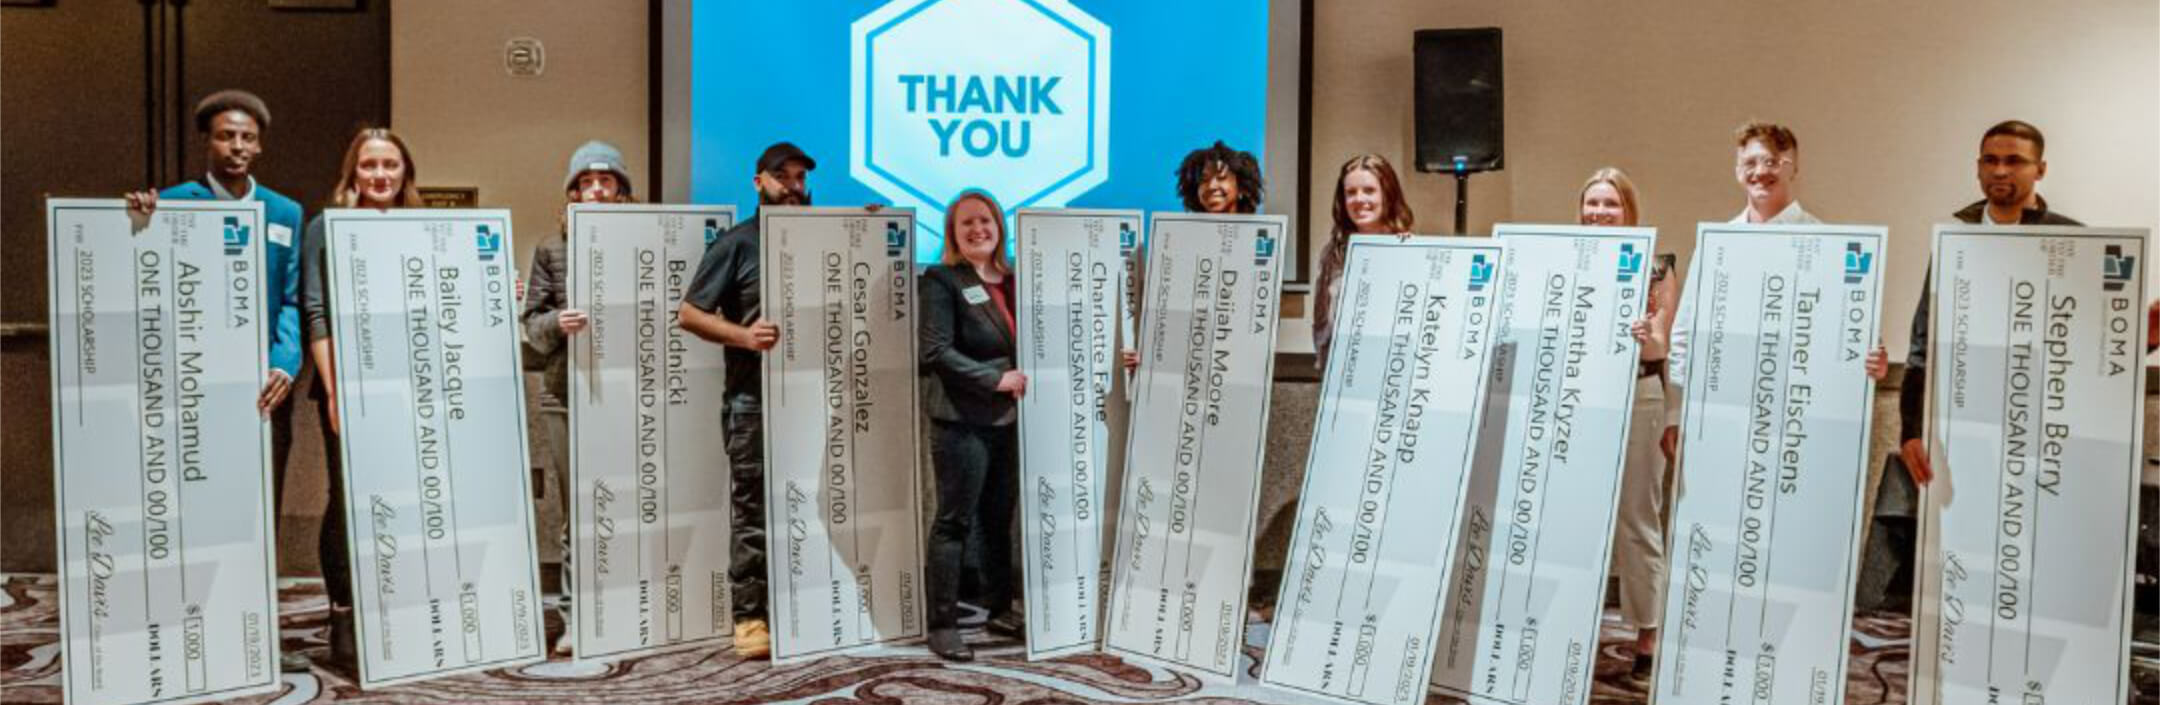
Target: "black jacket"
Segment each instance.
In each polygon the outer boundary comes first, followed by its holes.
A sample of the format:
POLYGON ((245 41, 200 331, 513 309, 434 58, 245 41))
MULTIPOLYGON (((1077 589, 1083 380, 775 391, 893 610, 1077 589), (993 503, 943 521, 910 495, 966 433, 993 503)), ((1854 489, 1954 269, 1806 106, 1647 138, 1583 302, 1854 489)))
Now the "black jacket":
POLYGON ((525 332, 525 341, 542 357, 539 361, 527 360, 528 365, 537 364, 544 371, 543 378, 545 389, 554 399, 554 405, 566 406, 569 400, 567 371, 569 356, 564 334, 557 315, 568 306, 567 236, 560 234, 535 246, 526 278, 520 320, 525 332))
MULTIPOLYGON (((1920 437, 1924 424, 1927 377, 1926 369, 1930 330, 1929 326, 1932 271, 1932 262, 1923 281, 1922 289, 1912 321, 1909 353, 1900 388, 1900 443, 1920 437)), ((2036 198, 2036 207, 2022 210, 2019 225, 2047 225, 2080 226, 2080 222, 2049 210, 2045 199, 2036 198)), ((1983 199, 1958 211, 1952 216, 1966 224, 1982 223, 1987 202, 1983 199)))
POLYGON ((920 319, 918 323, 924 403, 927 414, 934 420, 991 426, 1010 425, 1017 419, 1014 397, 995 389, 1004 372, 1014 369, 1015 334, 984 283, 970 265, 932 265, 921 274, 919 291, 920 319))

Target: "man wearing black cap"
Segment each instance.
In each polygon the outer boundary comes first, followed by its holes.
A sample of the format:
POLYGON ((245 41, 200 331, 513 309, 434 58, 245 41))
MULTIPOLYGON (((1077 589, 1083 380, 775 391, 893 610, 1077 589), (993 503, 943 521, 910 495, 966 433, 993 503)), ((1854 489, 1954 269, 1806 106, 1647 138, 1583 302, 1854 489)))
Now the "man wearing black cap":
MULTIPOLYGON (((730 569, 735 620, 734 648, 740 657, 761 658, 769 656, 769 635, 766 622, 768 599, 766 560, 760 354, 776 345, 780 328, 762 316, 759 283, 759 216, 755 212, 709 244, 679 309, 680 327, 702 339, 725 346, 724 429, 732 479, 732 548, 730 569)), ((753 181, 760 205, 807 206, 811 201, 804 179, 817 163, 793 144, 784 141, 768 147, 759 159, 753 181)))

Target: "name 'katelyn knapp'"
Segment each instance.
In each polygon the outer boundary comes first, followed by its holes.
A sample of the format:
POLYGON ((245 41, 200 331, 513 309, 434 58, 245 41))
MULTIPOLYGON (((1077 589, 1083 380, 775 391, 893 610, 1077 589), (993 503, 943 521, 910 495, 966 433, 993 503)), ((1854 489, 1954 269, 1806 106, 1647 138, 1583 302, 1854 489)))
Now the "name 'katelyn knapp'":
POLYGON ((1064 114, 1052 94, 1062 78, 1030 75, 1000 76, 975 76, 904 74, 895 79, 906 88, 905 112, 925 116, 928 126, 939 141, 939 157, 951 156, 956 136, 962 150, 972 157, 986 157, 996 152, 1015 158, 1026 156, 1031 148, 1031 122, 1026 116, 1064 114))

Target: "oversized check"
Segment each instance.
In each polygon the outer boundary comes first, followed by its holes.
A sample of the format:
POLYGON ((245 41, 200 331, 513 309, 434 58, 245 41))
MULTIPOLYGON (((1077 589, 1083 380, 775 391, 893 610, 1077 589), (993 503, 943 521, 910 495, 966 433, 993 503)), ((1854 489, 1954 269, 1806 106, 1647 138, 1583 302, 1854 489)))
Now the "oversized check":
POLYGON ((1155 213, 1148 242, 1137 374, 1112 570, 1113 578, 1103 645, 1110 652, 1159 664, 1191 668, 1219 680, 1234 680, 1239 663, 1257 498, 1264 453, 1281 277, 1279 247, 1286 236, 1285 217, 1155 213))
POLYGON ((254 405, 268 371, 266 309, 262 281, 264 218, 260 202, 166 201, 137 233, 123 200, 51 199, 47 203, 55 515, 59 542, 63 691, 68 703, 178 703, 232 698, 277 688, 278 624, 273 533, 270 428, 254 405))
POLYGON ((1935 475, 1924 491, 1912 696, 1913 703, 2118 703, 2130 700, 2128 659, 2132 573, 2145 398, 2144 351, 2146 336, 2143 230, 1945 225, 1935 228, 1927 444, 1935 475))
POLYGON ((1353 236, 1346 254, 1331 357, 1327 361, 1297 518, 1261 680, 1270 686, 1347 702, 1393 705, 1424 702, 1464 488, 1471 469, 1495 339, 1503 248, 1491 239, 1423 238, 1353 236))
POLYGON ((1670 559, 1653 697, 1661 705, 1744 702, 1774 705, 1842 702, 1873 390, 1864 362, 1876 344, 1884 229, 1877 227, 1727 225, 1702 223, 1676 330, 1675 364, 1685 368, 1675 384, 1685 390, 1678 497, 1672 512, 1670 559))
POLYGON ((1030 381, 1028 393, 1018 401, 1021 511, 1027 619, 1027 653, 1030 660, 1094 650, 1098 641, 1102 566, 1105 482, 1120 457, 1111 449, 1111 408, 1119 367, 1117 346, 1124 310, 1127 257, 1143 225, 1139 211, 1021 210, 1016 215, 1017 359, 1030 381))
POLYGON ((729 606, 730 486, 723 435, 716 432, 722 412, 723 348, 699 342, 677 325, 678 305, 707 245, 734 224, 733 207, 626 204, 580 204, 569 207, 569 305, 591 316, 586 334, 570 339, 571 517, 574 578, 571 632, 579 658, 617 657, 732 637, 733 620, 729 606))
POLYGON ((362 688, 538 661, 543 645, 526 432, 507 211, 458 209, 381 211, 332 209, 324 213, 345 494, 362 688))
POLYGON ((920 448, 913 214, 906 209, 766 208, 761 210, 761 283, 766 317, 782 330, 779 344, 763 356, 768 571, 771 577, 773 654, 781 662, 821 656, 922 635, 924 542, 918 474, 920 448))
POLYGON ((1599 228, 1502 224, 1494 234, 1508 249, 1485 417, 1488 421, 1465 500, 1462 536, 1454 554, 1433 682, 1444 691, 1480 704, 1553 705, 1586 703, 1589 697, 1639 357, 1630 324, 1642 317, 1655 230, 1647 228, 1599 228))

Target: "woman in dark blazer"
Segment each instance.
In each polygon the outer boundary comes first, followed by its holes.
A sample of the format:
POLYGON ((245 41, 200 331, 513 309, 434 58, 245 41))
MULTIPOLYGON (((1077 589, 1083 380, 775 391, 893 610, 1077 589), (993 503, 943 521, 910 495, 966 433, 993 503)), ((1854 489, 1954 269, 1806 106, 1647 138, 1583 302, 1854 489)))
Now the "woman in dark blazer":
POLYGON ((1003 212, 988 194, 973 190, 958 196, 946 211, 942 262, 929 268, 921 275, 919 335, 925 406, 933 424, 932 451, 938 502, 927 551, 930 610, 930 649, 944 660, 969 661, 973 654, 958 632, 958 593, 968 537, 980 526, 979 580, 983 605, 993 613, 987 629, 1006 636, 1020 636, 1021 616, 1010 607, 1016 594, 1011 565, 1011 531, 1018 484, 1016 401, 1026 390, 1027 378, 1015 368, 1014 280, 1008 261, 1003 212))

